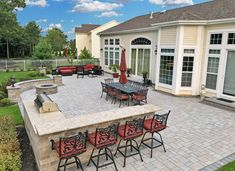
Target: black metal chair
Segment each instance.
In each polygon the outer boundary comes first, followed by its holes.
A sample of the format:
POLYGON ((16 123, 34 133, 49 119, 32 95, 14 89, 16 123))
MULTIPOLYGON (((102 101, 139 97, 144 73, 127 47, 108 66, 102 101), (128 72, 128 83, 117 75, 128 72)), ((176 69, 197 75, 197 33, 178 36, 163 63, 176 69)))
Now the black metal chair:
POLYGON ((88 163, 88 167, 91 161, 95 166, 97 170, 102 167, 108 166, 109 165, 114 164, 115 170, 117 170, 117 169, 112 152, 111 151, 108 147, 112 146, 112 145, 116 144, 117 140, 117 132, 119 124, 120 123, 114 124, 113 124, 105 128, 96 128, 96 132, 89 134, 89 140, 90 144, 94 146, 88 163), (102 156, 105 155, 106 159, 107 160, 111 159, 111 162, 106 163, 102 165, 100 165, 100 157, 102 156), (98 154, 97 155, 93 155, 93 154, 95 150, 98 150, 98 154), (98 158, 97 159, 95 163, 94 158, 98 158), (100 152, 104 150, 104 154, 100 152))
POLYGON ((82 171, 83 169, 80 159, 79 160, 78 156, 86 151, 86 140, 87 132, 83 133, 79 132, 77 135, 69 137, 60 138, 59 141, 57 141, 51 140, 52 146, 52 150, 56 150, 59 160, 57 171, 59 171, 61 167, 64 167, 64 170, 66 170, 66 166, 69 165, 76 163, 77 167, 77 168, 81 168, 82 171), (68 160, 72 159, 73 157, 75 161, 71 162, 68 163, 68 160), (61 164, 62 160, 65 160, 64 164, 61 164))
POLYGON ((102 90, 101 99, 103 97, 103 93, 107 93, 108 91, 107 87, 106 89, 106 84, 102 82, 101 81, 102 90))
POLYGON ((121 138, 119 142, 115 153, 114 155, 115 157, 118 151, 124 158, 124 163, 123 167, 125 167, 126 162, 126 158, 136 155, 139 155, 141 160, 142 161, 143 161, 138 144, 136 140, 135 139, 143 135, 143 126, 145 118, 145 117, 143 118, 135 119, 130 121, 126 121, 126 124, 124 125, 119 126, 118 133, 121 138), (130 147, 131 153, 129 154, 127 154, 127 147, 130 147), (121 146, 120 145, 122 141, 126 141, 125 145, 121 146), (123 148, 125 148, 124 154, 121 150, 123 148), (135 153, 132 153, 133 149, 135 150, 135 153), (133 145, 133 141, 136 145, 136 146, 133 145), (129 145, 127 144, 130 143, 129 145))
POLYGON ((127 101, 128 107, 129 105, 129 95, 124 93, 117 89, 115 89, 115 96, 116 94, 115 99, 115 104, 117 99, 118 101, 119 99, 120 103, 119 107, 121 107, 122 102, 127 101))
POLYGON ((144 89, 142 89, 136 93, 132 94, 132 100, 139 102, 137 103, 140 104, 140 102, 148 103, 147 102, 147 97, 148 89, 146 88, 144 89))
POLYGON ((146 131, 143 136, 141 142, 141 144, 143 144, 147 147, 151 149, 151 159, 152 157, 153 149, 158 147, 163 146, 164 151, 166 152, 166 151, 163 140, 162 139, 162 135, 161 137, 160 131, 166 129, 167 125, 167 123, 168 117, 171 111, 168 112, 168 113, 160 115, 159 114, 155 114, 152 119, 146 119, 144 123, 144 128, 146 131), (156 133, 160 136, 160 140, 159 140, 154 137, 154 133, 156 133), (144 139, 147 133, 151 133, 151 137, 146 139, 144 139), (151 140, 150 145, 144 142, 151 140), (154 140, 157 144, 157 145, 154 146, 154 140))
POLYGON ((105 83, 105 84, 114 83, 114 79, 112 78, 106 78, 108 79, 104 79, 105 83))
POLYGON ((77 69, 77 78, 79 78, 79 76, 83 76, 81 77, 84 78, 84 74, 85 76, 84 71, 84 67, 82 66, 78 66, 77 69))

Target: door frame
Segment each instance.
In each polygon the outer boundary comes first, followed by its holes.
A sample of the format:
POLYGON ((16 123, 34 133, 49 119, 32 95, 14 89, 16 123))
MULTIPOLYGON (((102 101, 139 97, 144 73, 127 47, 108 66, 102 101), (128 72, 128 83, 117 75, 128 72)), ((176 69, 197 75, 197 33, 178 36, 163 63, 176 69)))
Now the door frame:
POLYGON ((131 62, 132 54, 132 49, 136 49, 136 61, 135 72, 137 72, 133 74, 132 72, 132 74, 135 76, 140 77, 142 76, 137 74, 138 66, 138 59, 139 49, 143 49, 143 59, 144 57, 144 50, 150 50, 150 52, 149 56, 150 54, 149 59, 150 57, 149 62, 149 77, 151 73, 151 48, 148 48, 145 44, 145 47, 140 47, 142 46, 138 47, 132 46, 131 49, 130 62, 130 66, 131 68, 132 60, 131 62))
POLYGON ((221 73, 223 73, 221 81, 222 81, 221 86, 219 91, 219 95, 220 97, 235 101, 235 96, 231 96, 231 95, 224 94, 224 91, 225 77, 227 67, 227 63, 228 57, 229 52, 235 52, 235 49, 226 49, 225 55, 224 62, 223 72, 221 73))

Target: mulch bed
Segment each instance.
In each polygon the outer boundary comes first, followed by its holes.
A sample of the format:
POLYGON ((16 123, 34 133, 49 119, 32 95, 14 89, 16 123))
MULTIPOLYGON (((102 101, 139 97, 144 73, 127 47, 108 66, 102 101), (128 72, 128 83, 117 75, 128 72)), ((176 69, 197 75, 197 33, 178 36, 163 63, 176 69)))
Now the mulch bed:
POLYGON ((25 127, 21 126, 16 128, 18 134, 18 138, 20 143, 20 147, 22 152, 22 166, 21 171, 38 171, 38 170, 34 155, 28 136, 26 132, 25 127))

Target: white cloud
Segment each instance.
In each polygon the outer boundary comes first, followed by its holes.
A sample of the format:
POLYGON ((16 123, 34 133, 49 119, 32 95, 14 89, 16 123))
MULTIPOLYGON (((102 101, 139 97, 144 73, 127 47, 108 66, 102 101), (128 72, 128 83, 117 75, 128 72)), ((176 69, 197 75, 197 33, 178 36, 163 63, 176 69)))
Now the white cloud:
POLYGON ((69 31, 65 33, 68 35, 76 34, 75 33, 75 28, 73 28, 69 31))
POLYGON ((60 22, 64 22, 64 20, 60 20, 60 22))
POLYGON ((33 6, 38 6, 43 7, 47 6, 47 1, 45 0, 25 0, 26 5, 33 6))
POLYGON ((40 19, 35 22, 39 23, 46 23, 47 21, 47 19, 40 19))
POLYGON ((56 28, 61 29, 63 29, 61 24, 60 23, 56 24, 52 24, 54 23, 50 24, 48 29, 56 28))
POLYGON ((112 11, 108 11, 106 12, 102 12, 100 15, 96 16, 100 18, 105 17, 116 17, 122 15, 117 13, 118 12, 112 11))
POLYGON ((72 19, 69 21, 72 23, 75 21, 72 19))
POLYGON ((158 5, 168 6, 172 6, 177 5, 175 6, 189 5, 193 5, 193 1, 191 0, 149 0, 150 3, 158 5))
POLYGON ((74 7, 72 11, 73 12, 95 12, 112 11, 112 10, 120 7, 124 7, 123 6, 120 2, 119 4, 117 3, 102 2, 97 0, 79 0, 77 4, 74 7))

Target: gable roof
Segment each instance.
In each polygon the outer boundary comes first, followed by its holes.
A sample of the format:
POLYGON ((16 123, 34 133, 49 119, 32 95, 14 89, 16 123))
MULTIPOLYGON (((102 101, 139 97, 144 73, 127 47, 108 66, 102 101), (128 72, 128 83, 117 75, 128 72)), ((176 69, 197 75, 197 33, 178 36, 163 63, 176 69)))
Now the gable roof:
POLYGON ((77 27, 75 28, 75 32, 82 33, 88 33, 92 30, 100 26, 101 25, 89 24, 82 24, 81 27, 77 27))
POLYGON ((136 17, 104 31, 99 34, 105 34, 118 32, 123 31, 127 31, 152 27, 152 24, 162 23, 166 22, 184 20, 215 20, 220 19, 235 18, 235 0, 213 0, 215 1, 211 1, 204 3, 188 6, 174 9, 165 11, 166 12, 157 12, 152 14, 152 18, 150 18, 150 14, 139 16, 136 17))

